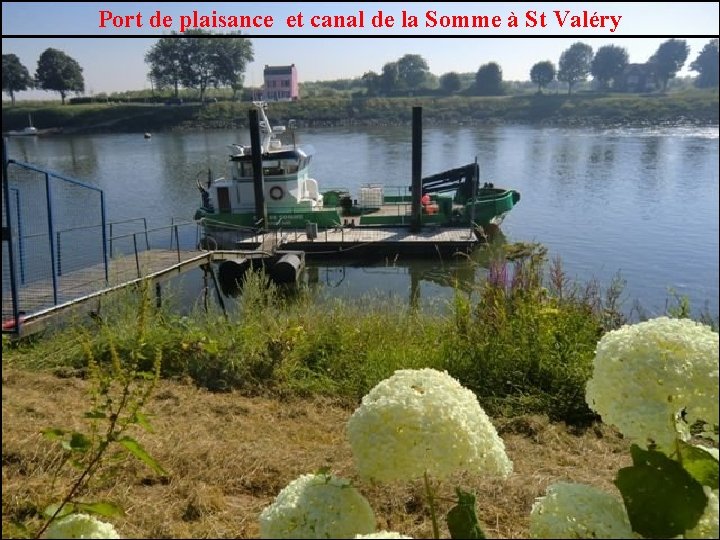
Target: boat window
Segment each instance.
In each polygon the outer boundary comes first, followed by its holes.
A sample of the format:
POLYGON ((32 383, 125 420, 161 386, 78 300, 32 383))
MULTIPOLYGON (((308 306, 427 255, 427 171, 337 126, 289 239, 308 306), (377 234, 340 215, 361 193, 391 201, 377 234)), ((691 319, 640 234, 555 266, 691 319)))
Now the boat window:
POLYGON ((243 177, 252 177, 253 175, 253 170, 252 163, 250 162, 241 162, 240 165, 240 176, 243 177))
POLYGON ((263 175, 273 176, 286 174, 281 165, 280 160, 273 160, 269 161, 263 161, 263 175))

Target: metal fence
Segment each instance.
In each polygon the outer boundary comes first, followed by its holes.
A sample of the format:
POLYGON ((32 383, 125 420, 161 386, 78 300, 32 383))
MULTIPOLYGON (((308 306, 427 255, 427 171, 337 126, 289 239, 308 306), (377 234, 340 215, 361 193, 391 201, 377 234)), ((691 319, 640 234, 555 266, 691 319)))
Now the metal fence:
POLYGON ((199 241, 198 226, 193 222, 172 220, 169 226, 149 227, 146 218, 141 217, 110 222, 106 218, 104 194, 100 188, 27 163, 7 159, 5 143, 3 149, 2 260, 2 333, 19 333, 23 320, 43 311, 113 285, 148 274, 192 256, 199 241))

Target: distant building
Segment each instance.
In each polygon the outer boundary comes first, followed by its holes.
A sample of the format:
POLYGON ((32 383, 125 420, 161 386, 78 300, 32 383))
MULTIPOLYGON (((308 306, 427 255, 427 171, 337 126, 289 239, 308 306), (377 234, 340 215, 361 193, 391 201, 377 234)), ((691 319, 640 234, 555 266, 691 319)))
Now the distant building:
POLYGON ((264 84, 263 99, 267 101, 282 101, 295 100, 299 99, 299 94, 297 70, 294 64, 287 66, 272 66, 266 65, 264 69, 264 84))
POLYGON ((657 82, 652 65, 648 63, 643 64, 633 63, 626 66, 623 72, 614 82, 614 89, 619 91, 640 93, 647 92, 652 92, 658 88, 657 82))

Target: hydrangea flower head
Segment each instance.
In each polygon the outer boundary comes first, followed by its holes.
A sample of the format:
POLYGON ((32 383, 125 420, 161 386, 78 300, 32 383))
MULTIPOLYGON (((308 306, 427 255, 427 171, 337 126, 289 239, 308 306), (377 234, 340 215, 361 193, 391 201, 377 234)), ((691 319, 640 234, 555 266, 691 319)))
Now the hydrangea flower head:
POLYGON ((700 420, 712 424, 719 424, 718 392, 718 334, 709 327, 689 320, 661 317, 638 324, 624 326, 603 336, 597 345, 593 374, 586 387, 586 399, 589 406, 601 415, 604 422, 615 425, 624 435, 642 444, 653 442, 661 449, 669 449, 677 438, 687 439, 689 426, 700 420), (679 419, 681 412, 685 419, 679 419))
POLYGON ((295 479, 280 492, 273 503, 264 509, 260 515, 260 534, 262 538, 295 538, 299 539, 322 538, 353 538, 355 534, 370 533, 375 531, 375 516, 367 500, 347 480, 330 475, 318 474, 307 474, 295 479))
POLYGON ((588 485, 568 483, 558 483, 548 487, 545 496, 537 499, 532 508, 530 519, 530 537, 535 538, 634 538, 633 532, 623 502, 610 494, 588 485))
POLYGON ((508 476, 512 471, 512 463, 507 456, 503 442, 473 393, 445 372, 429 369, 415 370, 400 370, 374 387, 363 399, 361 404, 348 421, 347 430, 356 467, 362 476, 380 481, 407 480, 419 478, 426 472, 434 477, 443 478, 458 469, 508 476))
POLYGON ((112 524, 101 521, 92 516, 85 514, 79 513, 71 514, 52 522, 44 534, 44 538, 51 539, 119 539, 120 537, 112 525, 112 524))
POLYGON ((412 537, 401 534, 393 531, 388 531, 384 530, 373 533, 367 534, 359 534, 354 537, 356 539, 408 539, 412 540, 412 537))

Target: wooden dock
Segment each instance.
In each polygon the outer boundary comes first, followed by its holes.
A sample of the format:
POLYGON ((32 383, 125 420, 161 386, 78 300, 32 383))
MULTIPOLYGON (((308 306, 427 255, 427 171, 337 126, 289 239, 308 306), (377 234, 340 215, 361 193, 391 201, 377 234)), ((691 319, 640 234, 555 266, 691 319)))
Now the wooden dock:
MULTIPOLYGON (((104 264, 96 264, 55 277, 55 288, 51 277, 26 283, 18 288, 18 311, 23 313, 19 335, 28 335, 44 328, 49 321, 61 313, 65 314, 78 308, 89 310, 98 305, 101 297, 139 283, 144 280, 150 280, 151 284, 164 280, 211 262, 233 261, 266 258, 268 253, 241 250, 231 251, 187 251, 153 249, 145 251, 112 258, 108 262, 108 278, 106 282, 104 264)), ((11 294, 2 294, 2 311, 5 318, 12 311, 11 294)))
POLYGON ((306 231, 297 230, 287 231, 272 231, 247 237, 236 243, 237 249, 260 249, 267 245, 273 245, 280 249, 304 251, 308 256, 320 257, 377 255, 382 256, 406 255, 417 256, 451 256, 457 253, 468 253, 480 243, 471 228, 450 228, 425 226, 420 232, 411 232, 407 227, 369 227, 361 228, 343 227, 319 231, 317 237, 309 237, 306 231))

